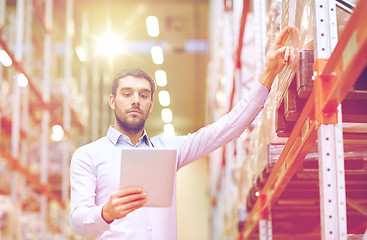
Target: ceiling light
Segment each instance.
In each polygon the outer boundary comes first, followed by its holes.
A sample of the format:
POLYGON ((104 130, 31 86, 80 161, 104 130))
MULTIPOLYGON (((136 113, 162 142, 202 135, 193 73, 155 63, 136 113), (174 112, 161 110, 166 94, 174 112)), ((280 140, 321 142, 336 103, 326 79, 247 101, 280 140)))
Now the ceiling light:
POLYGON ((176 135, 175 134, 174 126, 171 124, 165 124, 164 127, 164 131, 163 135, 168 137, 176 135))
POLYGON ((171 109, 167 108, 163 108, 165 109, 162 109, 161 114, 162 119, 165 123, 169 123, 171 122, 173 117, 172 118, 172 113, 171 109))
POLYGON ((81 63, 82 62, 86 62, 87 60, 87 56, 86 52, 82 46, 77 46, 76 48, 76 52, 77 56, 81 63))
POLYGON ((24 74, 23 73, 19 73, 21 74, 18 74, 17 78, 17 82, 20 87, 24 87, 28 86, 28 80, 24 74))
POLYGON ((153 46, 151 49, 151 53, 153 62, 156 64, 162 64, 164 60, 163 55, 163 51, 161 47, 159 46, 153 46))
POLYGON ((159 92, 158 95, 159 101, 161 105, 162 106, 167 107, 165 106, 169 106, 170 102, 170 96, 168 91, 164 90, 163 90, 159 92))
POLYGON ((109 56, 113 56, 119 54, 122 50, 122 42, 120 37, 110 32, 104 36, 98 39, 96 47, 97 53, 109 56))
POLYGON ((12 61, 11 59, 5 50, 0 50, 0 62, 6 67, 8 67, 12 65, 12 61))
POLYGON ((224 92, 225 91, 220 90, 218 91, 217 92, 215 96, 216 97, 216 101, 220 103, 224 103, 226 100, 226 96, 224 92))
POLYGON ((156 37, 159 36, 159 27, 158 18, 154 16, 148 16, 146 19, 146 24, 148 35, 152 37, 156 37))
POLYGON ((158 86, 163 87, 167 85, 167 79, 166 72, 163 70, 157 70, 155 73, 155 78, 158 86))
POLYGON ((52 139, 54 141, 61 141, 64 136, 64 131, 62 127, 63 126, 58 125, 54 125, 52 128, 51 140, 52 139))

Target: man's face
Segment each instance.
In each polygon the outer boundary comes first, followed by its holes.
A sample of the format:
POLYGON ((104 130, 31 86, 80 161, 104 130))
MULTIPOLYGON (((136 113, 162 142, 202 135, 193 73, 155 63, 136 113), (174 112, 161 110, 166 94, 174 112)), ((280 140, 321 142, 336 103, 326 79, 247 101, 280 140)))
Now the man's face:
POLYGON ((117 127, 118 127, 127 132, 138 132, 144 128, 145 121, 146 121, 150 112, 152 111, 153 103, 151 95, 150 82, 143 78, 138 78, 131 76, 127 76, 127 77, 120 79, 118 87, 116 91, 116 96, 110 95, 110 105, 112 109, 114 109, 117 127))

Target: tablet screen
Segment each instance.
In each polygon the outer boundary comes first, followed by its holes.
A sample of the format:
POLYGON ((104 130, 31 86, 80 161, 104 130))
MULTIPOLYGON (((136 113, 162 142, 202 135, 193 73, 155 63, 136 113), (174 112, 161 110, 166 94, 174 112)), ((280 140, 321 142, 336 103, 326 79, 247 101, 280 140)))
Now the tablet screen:
POLYGON ((121 150, 120 187, 133 186, 141 186, 146 193, 147 191, 147 203, 143 206, 150 207, 171 207, 172 203, 174 182, 175 180, 177 151, 174 149, 141 148, 140 148, 130 148, 121 150))

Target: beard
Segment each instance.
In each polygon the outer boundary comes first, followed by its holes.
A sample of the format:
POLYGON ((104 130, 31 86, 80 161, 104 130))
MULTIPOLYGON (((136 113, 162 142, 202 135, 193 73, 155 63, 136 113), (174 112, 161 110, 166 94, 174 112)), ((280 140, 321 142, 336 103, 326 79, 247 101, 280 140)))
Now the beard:
POLYGON ((137 133, 143 130, 146 121, 149 115, 149 110, 146 111, 142 109, 138 106, 134 106, 129 109, 123 110, 124 109, 121 105, 120 107, 118 102, 116 102, 115 111, 114 111, 116 123, 118 124, 121 129, 128 133, 137 133), (130 114, 129 115, 129 111, 134 110, 134 109, 139 111, 141 113, 134 116, 130 114))
POLYGON ((117 122, 119 126, 127 132, 135 133, 140 131, 144 128, 145 124, 147 118, 142 118, 136 121, 130 121, 127 119, 119 118, 115 111, 115 117, 117 122))

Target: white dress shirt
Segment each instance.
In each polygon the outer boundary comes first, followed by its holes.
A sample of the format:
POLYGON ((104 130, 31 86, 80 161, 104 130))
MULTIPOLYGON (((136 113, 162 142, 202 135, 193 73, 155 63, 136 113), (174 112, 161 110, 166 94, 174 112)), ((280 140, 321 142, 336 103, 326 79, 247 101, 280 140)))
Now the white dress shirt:
MULTIPOLYGON (((161 136, 154 137, 149 141, 145 131, 136 146, 130 142, 129 138, 110 126, 106 136, 79 148, 74 153, 71 161, 70 172, 71 196, 70 206, 71 210, 70 218, 71 226, 78 234, 86 236, 98 235, 98 239, 147 240, 172 240, 177 239, 176 197, 174 193, 172 208, 155 208, 143 207, 130 213, 126 217, 116 220, 109 224, 104 221, 101 216, 102 207, 108 200, 111 194, 119 188, 120 170, 120 156, 122 148, 169 148, 177 149, 177 170, 182 167, 206 155, 220 147, 239 137, 246 128, 254 119, 262 108, 268 93, 268 89, 257 82, 248 99, 242 99, 233 110, 213 123, 191 134, 168 138, 161 136)), ((176 179, 173 187, 176 188, 176 179)))

